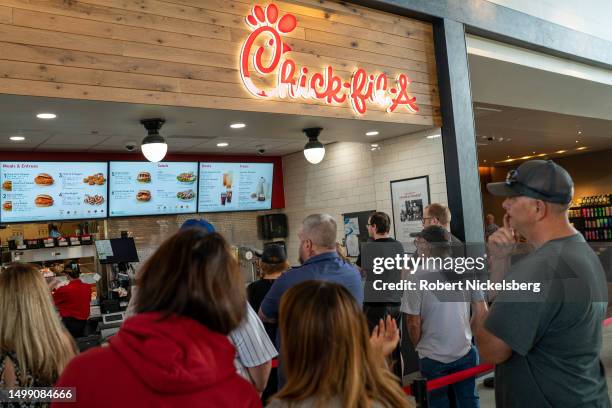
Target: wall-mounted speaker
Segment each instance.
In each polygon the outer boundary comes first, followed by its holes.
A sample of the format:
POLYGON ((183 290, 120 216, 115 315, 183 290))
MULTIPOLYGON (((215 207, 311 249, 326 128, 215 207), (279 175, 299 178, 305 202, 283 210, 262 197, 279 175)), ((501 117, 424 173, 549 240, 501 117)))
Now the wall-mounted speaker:
POLYGON ((270 240, 276 238, 286 238, 288 235, 288 227, 287 216, 284 214, 270 214, 266 215, 258 216, 258 226, 259 234, 262 239, 270 240))

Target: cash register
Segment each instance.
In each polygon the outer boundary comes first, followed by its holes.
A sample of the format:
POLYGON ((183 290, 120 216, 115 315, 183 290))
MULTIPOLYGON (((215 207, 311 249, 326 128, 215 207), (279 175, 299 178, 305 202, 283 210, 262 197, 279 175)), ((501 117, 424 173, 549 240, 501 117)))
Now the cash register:
POLYGON ((115 239, 101 240, 95 241, 99 262, 103 265, 107 265, 110 267, 107 276, 108 288, 106 299, 102 300, 100 305, 101 313, 101 321, 98 326, 102 339, 106 339, 116 333, 125 319, 125 310, 128 304, 128 297, 119 295, 123 292, 127 294, 130 284, 128 270, 135 271, 131 264, 139 261, 134 239, 126 237, 115 239))

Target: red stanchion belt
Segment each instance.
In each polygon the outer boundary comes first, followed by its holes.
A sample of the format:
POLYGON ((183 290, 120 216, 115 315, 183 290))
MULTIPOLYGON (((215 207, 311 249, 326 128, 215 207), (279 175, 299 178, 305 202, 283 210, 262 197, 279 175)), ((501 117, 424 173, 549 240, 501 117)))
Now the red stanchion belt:
MULTIPOLYGON (((475 377, 481 374, 487 373, 494 370, 494 365, 490 364, 482 364, 449 375, 434 379, 427 382, 427 390, 429 391, 444 387, 464 380, 468 378, 475 377)), ((404 389, 407 395, 412 395, 411 387, 407 385, 404 389)))
MULTIPOLYGON (((481 374, 493 371, 495 366, 491 364, 483 364, 445 376, 434 379, 427 382, 427 390, 430 391, 462 381, 468 378, 477 376, 481 374)), ((606 327, 612 325, 612 317, 603 321, 603 326, 606 327)), ((411 385, 403 388, 403 389, 407 395, 412 395, 411 385)))

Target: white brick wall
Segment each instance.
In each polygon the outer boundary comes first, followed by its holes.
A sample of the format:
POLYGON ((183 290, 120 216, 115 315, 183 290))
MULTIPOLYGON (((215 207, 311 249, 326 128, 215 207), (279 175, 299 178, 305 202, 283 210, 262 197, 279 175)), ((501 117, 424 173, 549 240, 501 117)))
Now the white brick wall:
POLYGON ((217 232, 221 233, 231 244, 238 246, 248 246, 258 248, 263 248, 263 241, 258 238, 257 227, 257 215, 279 212, 275 210, 272 211, 259 211, 216 213, 206 213, 183 215, 140 217, 112 218, 108 220, 108 237, 113 238, 119 237, 122 230, 130 231, 135 240, 141 263, 145 261, 159 246, 164 240, 176 232, 185 220, 192 218, 204 218, 213 224, 217 232))
POLYGON ((301 152, 296 153, 283 157, 283 165, 286 208, 289 224, 289 237, 287 241, 288 254, 292 263, 296 263, 299 243, 296 235, 303 219, 309 214, 323 212, 334 216, 339 224, 338 241, 343 238, 342 213, 377 209, 391 214, 390 181, 429 174, 431 201, 447 204, 446 186, 441 138, 427 140, 426 135, 440 134, 439 128, 426 131, 377 142, 383 149, 371 152, 369 144, 342 142, 326 145, 326 154, 323 162, 317 165, 308 164, 301 152))

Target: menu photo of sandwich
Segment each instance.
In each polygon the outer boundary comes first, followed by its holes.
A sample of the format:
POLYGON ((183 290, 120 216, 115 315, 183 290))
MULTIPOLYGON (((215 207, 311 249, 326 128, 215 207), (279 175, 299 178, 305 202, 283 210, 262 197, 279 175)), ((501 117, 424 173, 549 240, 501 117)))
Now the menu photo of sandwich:
POLYGON ((54 184, 54 180, 52 176, 46 173, 39 173, 34 179, 35 184, 42 186, 49 186, 54 184))
POLYGON ((2 206, 3 210, 8 211, 12 211, 12 201, 5 201, 2 206))
POLYGON ((35 201, 35 205, 38 207, 49 207, 53 205, 54 204, 54 200, 52 196, 45 194, 40 194, 36 196, 35 201))
POLYGON ((12 182, 11 180, 7 180, 2 183, 2 189, 5 191, 12 191, 12 182))
POLYGON ((137 176, 137 181, 141 183, 150 183, 151 181, 151 175, 149 172, 143 171, 144 172, 139 172, 137 176))
POLYGON ((146 202, 150 201, 151 199, 151 194, 149 190, 139 190, 136 197, 137 201, 146 202))

